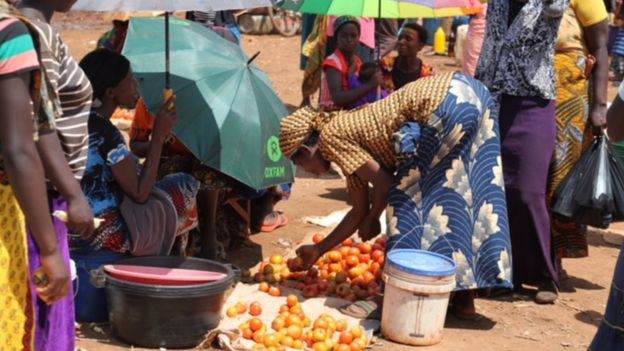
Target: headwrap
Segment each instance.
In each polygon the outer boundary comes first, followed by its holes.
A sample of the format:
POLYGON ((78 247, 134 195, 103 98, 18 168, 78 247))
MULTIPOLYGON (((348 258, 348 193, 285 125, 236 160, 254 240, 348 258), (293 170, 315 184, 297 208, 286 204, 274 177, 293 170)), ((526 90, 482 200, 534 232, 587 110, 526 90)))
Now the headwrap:
POLYGON ((355 24, 359 32, 361 32, 360 22, 359 21, 356 17, 350 16, 342 16, 337 18, 336 18, 333 25, 334 32, 334 36, 337 36, 338 33, 341 28, 345 25, 349 23, 355 24))
POLYGON ((296 111, 282 120, 280 133, 279 137, 281 150, 284 155, 289 158, 296 152, 299 147, 303 145, 313 132, 320 132, 327 123, 337 116, 338 112, 327 113, 318 111, 310 107, 305 107, 296 111))

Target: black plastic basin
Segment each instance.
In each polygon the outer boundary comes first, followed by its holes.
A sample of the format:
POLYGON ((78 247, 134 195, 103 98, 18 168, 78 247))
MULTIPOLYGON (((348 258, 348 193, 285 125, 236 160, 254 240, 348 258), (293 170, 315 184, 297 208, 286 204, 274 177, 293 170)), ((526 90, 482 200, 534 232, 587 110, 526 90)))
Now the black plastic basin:
POLYGON ((120 280, 107 274, 106 279, 106 289, 110 320, 113 334, 117 338, 131 345, 152 348, 188 348, 196 346, 201 342, 208 331, 217 327, 221 318, 221 311, 228 292, 235 282, 235 276, 231 268, 227 265, 203 259, 182 257, 139 257, 120 260, 114 264, 134 265, 202 270, 225 273, 226 277, 219 281, 202 284, 177 286, 147 285, 120 280))

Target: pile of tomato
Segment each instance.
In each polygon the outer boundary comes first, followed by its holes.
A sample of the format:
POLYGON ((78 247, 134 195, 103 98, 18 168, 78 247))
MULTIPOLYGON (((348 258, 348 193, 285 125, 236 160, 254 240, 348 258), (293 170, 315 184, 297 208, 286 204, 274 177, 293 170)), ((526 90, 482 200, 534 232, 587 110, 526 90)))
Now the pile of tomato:
MULTIPOLYGON (((250 305, 249 312, 252 316, 256 316, 241 324, 239 328, 243 338, 254 341, 253 350, 282 351, 287 348, 300 349, 307 347, 315 351, 359 351, 364 349, 368 343, 368 338, 362 326, 349 326, 346 320, 336 320, 332 316, 325 314, 320 315, 316 320, 312 321, 306 316, 298 299, 295 295, 288 295, 286 304, 282 305, 278 314, 273 320, 270 326, 265 325, 261 319, 256 317, 262 313, 260 303, 254 302, 250 305), (252 311, 252 306, 257 303, 258 310, 252 311)), ((228 309, 228 316, 234 317, 246 312, 245 303, 240 302, 228 309)))
MULTIPOLYGON (((351 239, 344 240, 341 244, 320 257, 313 267, 306 271, 301 271, 302 259, 297 257, 284 262, 284 258, 278 255, 272 256, 268 262, 262 262, 254 278, 259 284, 259 290, 266 292, 273 296, 282 296, 280 285, 300 290, 305 298, 311 298, 319 296, 334 296, 353 301, 366 299, 379 293, 386 248, 386 238, 380 237, 372 244, 361 242, 356 242, 351 239)), ((320 233, 313 236, 313 242, 317 243, 324 239, 320 233)))

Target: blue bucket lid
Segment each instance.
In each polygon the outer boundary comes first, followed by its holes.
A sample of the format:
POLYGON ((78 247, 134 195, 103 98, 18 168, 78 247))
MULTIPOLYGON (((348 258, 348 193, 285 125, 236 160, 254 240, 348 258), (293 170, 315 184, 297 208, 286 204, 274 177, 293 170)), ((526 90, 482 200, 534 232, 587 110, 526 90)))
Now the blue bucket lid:
POLYGON ((438 277, 454 275, 456 270, 456 266, 453 260, 445 256, 435 253, 423 250, 411 249, 397 249, 389 252, 386 259, 388 263, 394 268, 409 274, 434 277, 438 277))

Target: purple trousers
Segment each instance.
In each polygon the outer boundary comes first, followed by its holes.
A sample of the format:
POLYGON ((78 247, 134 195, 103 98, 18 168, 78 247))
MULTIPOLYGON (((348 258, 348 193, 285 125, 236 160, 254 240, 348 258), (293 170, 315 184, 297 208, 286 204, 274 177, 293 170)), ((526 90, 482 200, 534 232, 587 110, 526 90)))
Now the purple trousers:
MULTIPOLYGON (((48 307, 36 294, 36 288, 31 280, 31 287, 33 303, 35 310, 35 351, 75 351, 75 332, 74 297, 72 289, 66 298, 48 307)), ((68 245, 68 230, 66 225, 58 219, 53 218, 53 222, 58 242, 59 247, 69 270, 69 261, 70 259, 68 245)), ((32 237, 30 230, 28 229, 29 266, 31 274, 40 266, 39 251, 32 237)), ((48 194, 50 213, 56 210, 67 211, 67 203, 58 193, 50 191, 48 194)))
POLYGON ((517 288, 524 284, 534 284, 547 280, 559 281, 551 245, 551 224, 546 199, 547 179, 556 139, 555 101, 532 97, 519 97, 503 95, 500 105, 500 122, 503 170, 507 201, 513 258, 513 282, 517 288))

